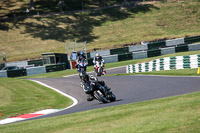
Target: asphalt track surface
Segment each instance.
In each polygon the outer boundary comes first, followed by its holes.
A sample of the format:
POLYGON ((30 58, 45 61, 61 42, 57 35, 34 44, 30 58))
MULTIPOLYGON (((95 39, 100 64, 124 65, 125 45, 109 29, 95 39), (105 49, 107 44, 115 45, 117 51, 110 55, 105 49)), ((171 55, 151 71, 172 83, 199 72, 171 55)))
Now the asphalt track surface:
MULTIPOLYGON (((61 91, 77 99, 78 100, 78 104, 71 108, 58 112, 51 114, 30 119, 28 120, 50 117, 74 113, 89 110, 100 108, 125 104, 143 101, 161 98, 166 97, 180 95, 200 91, 200 77, 184 77, 162 76, 138 76, 140 75, 134 76, 104 76, 97 79, 104 80, 107 85, 109 86, 117 98, 115 102, 104 104, 96 100, 89 102, 86 100, 86 96, 84 92, 80 86, 80 80, 78 76, 71 76, 63 78, 41 78, 33 79, 48 85, 61 91)), ((107 70, 107 74, 120 73, 125 73, 125 67, 107 70)), ((93 74, 95 73, 90 73, 93 74)))

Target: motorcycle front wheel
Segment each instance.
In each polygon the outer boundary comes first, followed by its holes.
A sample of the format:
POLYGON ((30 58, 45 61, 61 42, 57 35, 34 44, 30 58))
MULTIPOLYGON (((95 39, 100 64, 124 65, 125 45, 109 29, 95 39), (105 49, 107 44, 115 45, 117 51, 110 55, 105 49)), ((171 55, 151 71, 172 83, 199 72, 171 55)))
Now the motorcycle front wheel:
POLYGON ((109 100, 112 102, 114 102, 116 100, 116 96, 112 93, 111 92, 109 100))

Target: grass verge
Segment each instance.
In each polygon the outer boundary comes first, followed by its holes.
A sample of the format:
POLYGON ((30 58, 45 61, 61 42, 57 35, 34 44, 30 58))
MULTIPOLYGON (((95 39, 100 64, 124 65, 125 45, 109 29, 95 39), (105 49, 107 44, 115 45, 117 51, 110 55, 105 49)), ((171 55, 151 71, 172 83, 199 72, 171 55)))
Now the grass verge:
POLYGON ((71 100, 60 94, 48 88, 31 81, 27 80, 12 78, 0 78, 0 109, 2 116, 0 116, 0 119, 2 119, 10 117, 28 113, 32 113, 40 110, 47 109, 58 109, 67 107, 72 104, 72 100, 71 100))
POLYGON ((20 132, 21 133, 25 132, 34 133, 42 133, 46 132, 51 133, 62 133, 71 132, 75 133, 102 132, 161 132, 168 132, 185 133, 192 132, 196 133, 200 131, 200 126, 199 128, 200 120, 199 116, 200 112, 200 92, 184 95, 171 97, 141 102, 104 108, 66 115, 49 118, 42 119, 16 123, 8 125, 4 125, 0 127, 0 133, 10 133, 14 132, 16 133, 20 132))
POLYGON ((117 74, 107 75, 110 76, 118 76, 133 75, 158 75, 173 76, 200 76, 200 74, 197 74, 197 70, 199 69, 192 69, 186 68, 188 69, 173 70, 168 70, 156 71, 148 72, 132 73, 117 74))
POLYGON ((152 2, 145 4, 139 4, 130 8, 113 8, 102 10, 89 12, 63 13, 65 14, 31 17, 26 17, 22 19, 18 19, 8 22, 3 23, 1 24, 4 29, 0 29, 0 51, 6 52, 7 60, 8 62, 35 58, 41 57, 40 53, 55 52, 65 53, 65 42, 74 42, 75 39, 79 42, 87 41, 87 51, 95 48, 108 49, 116 47, 121 47, 126 44, 138 43, 142 41, 149 41, 161 39, 166 39, 179 38, 187 36, 200 35, 200 20, 200 9, 199 11, 200 2, 192 0, 183 0, 180 2, 152 2))

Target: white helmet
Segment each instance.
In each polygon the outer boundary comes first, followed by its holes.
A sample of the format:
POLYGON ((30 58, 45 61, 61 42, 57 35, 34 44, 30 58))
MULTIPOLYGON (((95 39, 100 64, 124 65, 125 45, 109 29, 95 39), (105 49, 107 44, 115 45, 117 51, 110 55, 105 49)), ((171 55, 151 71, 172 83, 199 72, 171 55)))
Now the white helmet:
POLYGON ((96 56, 99 57, 101 55, 98 53, 96 53, 96 56))

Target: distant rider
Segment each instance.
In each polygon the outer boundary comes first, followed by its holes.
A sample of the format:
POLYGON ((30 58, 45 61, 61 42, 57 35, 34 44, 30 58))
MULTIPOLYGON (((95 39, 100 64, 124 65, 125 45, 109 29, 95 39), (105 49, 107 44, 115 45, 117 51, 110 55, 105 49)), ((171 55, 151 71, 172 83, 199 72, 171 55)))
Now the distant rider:
POLYGON ((101 57, 99 53, 96 53, 96 55, 93 60, 94 66, 95 71, 97 72, 97 70, 95 69, 97 66, 97 62, 99 62, 100 63, 101 61, 101 65, 103 69, 103 74, 107 73, 106 72, 104 69, 104 60, 102 56, 101 57))
POLYGON ((82 76, 83 86, 82 84, 83 89, 87 96, 87 101, 92 101, 94 98, 92 94, 96 87, 99 87, 100 85, 104 86, 104 89, 111 89, 106 86, 104 81, 98 81, 98 79, 92 75, 89 75, 85 74, 82 76))
MULTIPOLYGON (((85 61, 86 63, 86 58, 83 51, 81 51, 80 55, 79 55, 77 60, 76 61, 76 67, 78 68, 78 72, 80 72, 80 63, 85 61)), ((86 73, 86 66, 84 69, 86 73)))

